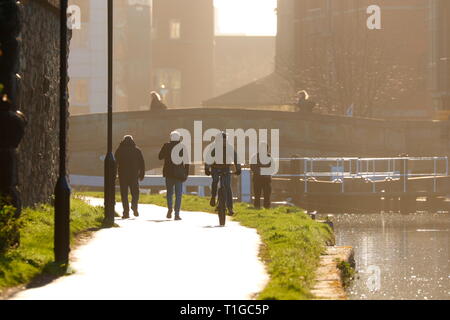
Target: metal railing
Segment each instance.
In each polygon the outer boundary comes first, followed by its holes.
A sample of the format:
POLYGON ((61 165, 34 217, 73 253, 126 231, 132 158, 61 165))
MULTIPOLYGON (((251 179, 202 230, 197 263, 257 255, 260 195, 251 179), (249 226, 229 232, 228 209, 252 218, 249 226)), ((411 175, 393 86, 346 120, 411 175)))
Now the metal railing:
MULTIPOLYGON (((362 179, 370 183, 381 181, 404 180, 404 190, 406 193, 406 183, 408 179, 426 177, 434 180, 433 188, 435 193, 437 188, 437 179, 440 177, 447 177, 449 173, 449 164, 448 157, 407 157, 373 158, 338 157, 334 158, 279 158, 280 163, 281 173, 275 175, 275 177, 282 178, 301 178, 304 183, 305 192, 308 192, 308 182, 315 181, 329 181, 341 184, 342 192, 345 192, 345 181, 351 179, 362 179), (289 169, 289 173, 283 173, 284 163, 288 163, 289 169)), ((375 193, 375 184, 373 184, 373 189, 375 193)))

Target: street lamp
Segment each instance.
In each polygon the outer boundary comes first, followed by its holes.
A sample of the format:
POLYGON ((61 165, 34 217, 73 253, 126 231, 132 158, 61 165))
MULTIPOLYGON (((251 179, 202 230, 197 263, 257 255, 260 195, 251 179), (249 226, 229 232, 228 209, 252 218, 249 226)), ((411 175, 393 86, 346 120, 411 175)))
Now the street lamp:
POLYGON ((105 158, 104 194, 105 217, 104 224, 107 227, 112 227, 114 223, 115 211, 115 190, 116 168, 116 162, 112 150, 112 134, 113 90, 113 0, 108 0, 108 106, 107 141, 107 154, 105 158))
POLYGON ((68 0, 61 0, 60 3, 60 90, 60 115, 59 142, 60 146, 59 157, 59 177, 55 189, 55 215, 54 238, 54 247, 55 261, 62 264, 66 264, 69 262, 70 244, 70 200, 71 190, 67 178, 66 164, 67 120, 67 113, 68 101, 67 97, 68 71, 67 53, 68 53, 68 35, 67 18, 68 0))

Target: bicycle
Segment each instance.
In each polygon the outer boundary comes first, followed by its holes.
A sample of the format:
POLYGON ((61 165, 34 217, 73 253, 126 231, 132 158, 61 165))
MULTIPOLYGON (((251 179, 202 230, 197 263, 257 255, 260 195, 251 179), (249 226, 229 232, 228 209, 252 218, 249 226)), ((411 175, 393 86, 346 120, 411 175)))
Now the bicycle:
MULTIPOLYGON (((234 174, 230 172, 229 169, 223 169, 218 172, 219 181, 218 186, 219 184, 218 195, 218 202, 217 206, 220 226, 224 227, 226 223, 226 213, 227 207, 226 203, 228 194, 226 193, 231 191, 227 188, 227 184, 225 183, 224 179, 228 178, 231 179, 231 175, 234 174)), ((231 182, 231 180, 228 184, 228 188, 230 186, 231 182)))

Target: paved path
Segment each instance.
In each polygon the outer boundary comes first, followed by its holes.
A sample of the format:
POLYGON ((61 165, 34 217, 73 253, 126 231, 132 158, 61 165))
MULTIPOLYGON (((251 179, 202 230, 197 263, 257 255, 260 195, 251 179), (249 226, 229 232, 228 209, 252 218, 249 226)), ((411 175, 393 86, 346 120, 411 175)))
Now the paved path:
MULTIPOLYGON (((261 291, 267 282, 268 277, 263 264, 258 258, 260 239, 255 230, 242 227, 238 223, 228 221, 226 228, 219 228, 217 215, 201 213, 182 213, 183 221, 179 222, 165 220, 166 209, 151 205, 140 205, 141 217, 125 221, 117 220, 120 228, 107 229, 96 232, 88 243, 77 248, 72 254, 72 268, 76 271, 73 275, 61 278, 44 287, 22 291, 14 299, 32 299, 45 300, 52 299, 136 299, 174 300, 191 299, 196 300, 237 299, 251 299, 254 294, 261 291)), ((102 201, 91 199, 93 205, 102 205, 102 201)), ((121 213, 120 204, 116 210, 121 213)))

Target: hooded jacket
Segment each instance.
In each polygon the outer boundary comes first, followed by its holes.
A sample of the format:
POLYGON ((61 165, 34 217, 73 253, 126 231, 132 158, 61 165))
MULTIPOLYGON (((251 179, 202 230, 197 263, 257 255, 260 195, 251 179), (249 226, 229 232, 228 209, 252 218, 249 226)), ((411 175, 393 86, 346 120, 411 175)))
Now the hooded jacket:
POLYGON ((122 180, 131 180, 143 179, 145 176, 145 162, 141 150, 137 147, 135 143, 131 137, 126 137, 121 143, 115 153, 115 155, 119 177, 122 180))
MULTIPOLYGON (((164 144, 159 154, 159 160, 164 160, 163 175, 166 178, 176 178, 176 173, 175 175, 174 170, 176 166, 172 161, 172 151, 174 147, 180 143, 181 142, 170 142, 165 144, 164 144)), ((189 164, 184 164, 185 174, 186 172, 186 177, 188 176, 190 167, 189 164)), ((183 156, 183 151, 181 151, 180 155, 183 156)))

